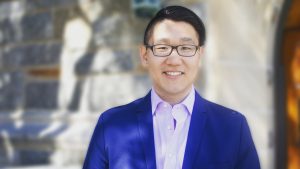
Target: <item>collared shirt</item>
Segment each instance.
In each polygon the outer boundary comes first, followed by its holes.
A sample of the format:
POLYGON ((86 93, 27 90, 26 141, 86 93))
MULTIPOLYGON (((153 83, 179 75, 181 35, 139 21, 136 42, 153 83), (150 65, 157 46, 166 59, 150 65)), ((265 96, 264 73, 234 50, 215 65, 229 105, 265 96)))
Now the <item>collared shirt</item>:
POLYGON ((153 120, 154 134, 155 147, 156 159, 156 163, 157 169, 182 169, 184 155, 189 127, 195 99, 195 90, 193 86, 191 90, 188 95, 182 102, 175 105, 171 105, 160 98, 152 87, 151 94, 151 99, 153 120))

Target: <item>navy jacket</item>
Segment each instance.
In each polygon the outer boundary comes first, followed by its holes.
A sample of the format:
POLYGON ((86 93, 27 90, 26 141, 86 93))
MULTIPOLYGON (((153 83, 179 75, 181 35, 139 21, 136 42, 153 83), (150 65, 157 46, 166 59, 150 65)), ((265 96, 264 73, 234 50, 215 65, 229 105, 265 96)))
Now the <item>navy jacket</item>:
MULTIPOLYGON (((195 100, 184 158, 182 169, 260 169, 259 159, 255 148, 247 122, 244 116, 237 112, 232 110, 208 101, 204 99, 196 92, 195 100)), ((155 150, 153 127, 151 108, 151 91, 146 96, 131 103, 108 110, 101 115, 94 131, 82 169, 156 169, 155 150)))

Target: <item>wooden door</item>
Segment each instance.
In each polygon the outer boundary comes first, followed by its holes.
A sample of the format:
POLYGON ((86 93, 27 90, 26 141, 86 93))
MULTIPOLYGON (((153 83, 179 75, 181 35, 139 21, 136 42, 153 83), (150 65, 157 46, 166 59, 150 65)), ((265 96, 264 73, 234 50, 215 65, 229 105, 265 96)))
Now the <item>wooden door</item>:
POLYGON ((286 125, 287 131, 286 129, 287 136, 286 140, 287 146, 287 153, 286 151, 287 159, 287 169, 300 169, 300 114, 299 116, 300 108, 300 30, 291 30, 284 33, 283 59, 285 72, 286 89, 286 113, 287 127, 286 125))

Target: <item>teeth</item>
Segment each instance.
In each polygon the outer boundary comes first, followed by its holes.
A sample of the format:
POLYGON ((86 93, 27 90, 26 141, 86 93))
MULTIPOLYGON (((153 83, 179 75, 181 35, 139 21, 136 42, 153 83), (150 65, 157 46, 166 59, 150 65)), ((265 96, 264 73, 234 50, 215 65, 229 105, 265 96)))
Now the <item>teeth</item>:
POLYGON ((177 76, 182 74, 182 72, 164 72, 168 75, 173 76, 177 76))

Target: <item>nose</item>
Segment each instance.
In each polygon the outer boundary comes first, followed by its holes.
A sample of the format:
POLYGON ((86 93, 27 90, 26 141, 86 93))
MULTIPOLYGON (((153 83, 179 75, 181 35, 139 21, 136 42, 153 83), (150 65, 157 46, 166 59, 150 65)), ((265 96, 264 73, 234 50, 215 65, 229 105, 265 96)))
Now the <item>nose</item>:
POLYGON ((173 49, 170 55, 168 56, 167 56, 166 60, 166 64, 174 66, 181 65, 182 63, 182 56, 181 56, 178 54, 176 49, 173 49))

